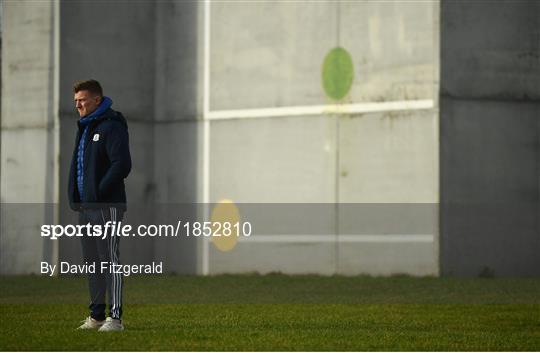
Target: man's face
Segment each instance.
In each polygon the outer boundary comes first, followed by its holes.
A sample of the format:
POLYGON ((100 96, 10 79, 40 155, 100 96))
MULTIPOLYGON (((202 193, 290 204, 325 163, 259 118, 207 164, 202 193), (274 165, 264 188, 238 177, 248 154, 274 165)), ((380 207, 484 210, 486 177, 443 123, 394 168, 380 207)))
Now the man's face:
POLYGON ((82 90, 75 93, 74 98, 75 104, 80 117, 83 117, 95 111, 101 102, 101 98, 99 95, 95 95, 91 93, 87 90, 82 90))

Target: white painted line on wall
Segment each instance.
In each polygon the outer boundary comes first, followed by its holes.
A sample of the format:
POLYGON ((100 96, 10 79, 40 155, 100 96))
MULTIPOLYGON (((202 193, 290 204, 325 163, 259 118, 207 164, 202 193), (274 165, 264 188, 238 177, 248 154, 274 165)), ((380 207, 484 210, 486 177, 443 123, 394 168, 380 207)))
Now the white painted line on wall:
POLYGON ((402 234, 380 235, 349 234, 339 235, 337 237, 334 235, 282 235, 253 235, 249 237, 239 237, 238 242, 255 243, 335 243, 333 242, 356 243, 432 243, 434 240, 434 234, 402 234))
POLYGON ((343 235, 338 235, 338 241, 345 242, 384 243, 409 243, 407 242, 416 243, 432 243, 434 240, 434 234, 403 234, 381 235, 365 235, 345 234, 343 235))
POLYGON ((301 116, 332 114, 348 114, 408 110, 430 109, 434 107, 434 101, 430 99, 425 100, 413 100, 380 102, 374 102, 350 104, 319 105, 305 106, 299 106, 247 109, 212 111, 208 111, 206 118, 211 120, 255 118, 301 116))
POLYGON ((335 235, 282 235, 254 235, 247 237, 243 236, 238 238, 238 242, 271 243, 288 243, 292 242, 327 243, 332 243, 336 241, 335 235))

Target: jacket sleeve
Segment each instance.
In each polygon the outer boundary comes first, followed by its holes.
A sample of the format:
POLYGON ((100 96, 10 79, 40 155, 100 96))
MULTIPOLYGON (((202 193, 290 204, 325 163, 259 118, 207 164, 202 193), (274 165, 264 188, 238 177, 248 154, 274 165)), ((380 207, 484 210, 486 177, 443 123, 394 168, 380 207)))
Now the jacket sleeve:
POLYGON ((99 195, 106 195, 110 193, 114 185, 122 181, 127 177, 131 169, 131 158, 129 148, 129 138, 127 128, 122 124, 114 121, 111 125, 107 135, 105 144, 107 155, 110 161, 110 166, 99 184, 99 195))

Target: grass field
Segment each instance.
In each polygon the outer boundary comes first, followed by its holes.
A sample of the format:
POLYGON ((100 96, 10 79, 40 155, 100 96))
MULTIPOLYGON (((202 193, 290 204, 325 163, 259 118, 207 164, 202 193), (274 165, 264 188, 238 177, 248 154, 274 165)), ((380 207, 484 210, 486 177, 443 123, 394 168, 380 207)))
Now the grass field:
POLYGON ((393 277, 388 278, 354 277, 287 276, 274 274, 263 276, 253 275, 196 277, 190 276, 131 277, 125 280, 124 332, 116 333, 81 332, 73 330, 86 314, 87 289, 85 279, 80 277, 49 278, 32 276, 0 278, 0 299, 1 321, 0 350, 211 350, 287 350, 322 351, 375 350, 540 351, 540 279, 456 279, 393 277))

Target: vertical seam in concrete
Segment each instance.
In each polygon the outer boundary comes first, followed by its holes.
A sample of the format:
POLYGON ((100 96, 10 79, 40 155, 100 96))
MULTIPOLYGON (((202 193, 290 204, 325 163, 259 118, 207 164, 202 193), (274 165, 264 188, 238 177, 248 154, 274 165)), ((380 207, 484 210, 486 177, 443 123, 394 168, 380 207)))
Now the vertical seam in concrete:
MULTIPOLYGON (((209 219, 209 188, 210 166, 210 124, 208 118, 210 99, 210 45, 210 0, 204 0, 204 61, 203 78, 204 82, 203 95, 203 192, 204 220, 209 219)), ((209 246, 207 237, 202 237, 203 246, 202 263, 202 275, 209 275, 209 246)))
POLYGON ((339 47, 341 43, 340 40, 340 5, 341 4, 339 0, 337 3, 336 1, 336 30, 337 42, 337 46, 339 47))
MULTIPOLYGON (((4 44, 3 37, 4 15, 3 17, 4 9, 4 0, 0 4, 0 77, 2 78, 4 77, 2 61, 3 61, 3 46, 4 44)), ((2 111, 3 103, 2 105, 3 78, 0 83, 0 156, 2 156, 2 133, 3 129, 2 118, 2 111)), ((2 179, 2 164, 0 158, 0 189, 1 191, 2 179)))
POLYGON ((441 141, 440 137, 441 133, 440 128, 440 74, 441 52, 441 11, 440 0, 434 3, 433 15, 434 17, 433 39, 434 53, 433 77, 434 83, 433 91, 434 111, 435 116, 434 127, 434 138, 435 142, 434 159, 434 171, 436 174, 435 179, 437 183, 436 190, 436 198, 435 202, 436 208, 434 218, 435 218, 434 237, 434 250, 436 261, 436 275, 440 277, 441 271, 441 209, 440 205, 441 197, 441 162, 441 141))
MULTIPOLYGON (((339 258, 340 230, 339 224, 340 194, 340 147, 340 117, 338 113, 334 116, 336 120, 335 124, 336 128, 335 137, 335 144, 336 148, 335 155, 336 160, 335 163, 335 205, 334 209, 335 229, 334 256, 335 256, 334 265, 334 274, 339 273, 339 258)), ((336 4, 336 37, 337 47, 340 47, 340 4, 339 0, 336 4)))
MULTIPOLYGON (((55 0, 54 5, 54 59, 53 95, 54 99, 53 104, 54 134, 54 175, 55 185, 53 197, 54 197, 54 220, 55 224, 61 223, 60 222, 59 208, 60 196, 59 190, 60 188, 60 119, 59 115, 60 99, 60 29, 60 0, 55 0)), ((59 242, 53 242, 52 262, 58 264, 59 258, 59 242)))
MULTIPOLYGON (((59 108, 59 32, 60 28, 59 23, 59 0, 55 0, 50 3, 49 13, 50 17, 49 65, 47 113, 47 125, 44 130, 46 137, 45 162, 45 191, 43 203, 44 209, 44 223, 59 224, 58 204, 59 198, 59 118, 58 116, 59 108)), ((50 263, 58 264, 58 242, 51 242, 44 238, 42 249, 42 259, 50 263)))
POLYGON ((336 122, 335 143, 336 148, 335 177, 335 232, 336 230, 335 239, 335 265, 334 272, 336 275, 339 271, 339 255, 340 233, 339 221, 340 201, 340 151, 339 147, 340 137, 340 115, 335 115, 336 122))
MULTIPOLYGON (((158 95, 161 93, 158 89, 158 82, 160 73, 164 73, 160 71, 161 66, 158 66, 162 59, 162 44, 163 42, 160 38, 161 28, 159 24, 161 19, 161 13, 159 7, 160 3, 156 2, 153 7, 153 14, 154 22, 153 27, 154 33, 153 48, 155 55, 152 56, 153 63, 152 64, 154 74, 153 83, 153 93, 152 97, 153 101, 151 106, 153 107, 153 118, 149 125, 150 125, 152 139, 151 144, 152 149, 151 154, 152 158, 148 161, 151 165, 150 170, 152 171, 150 181, 152 185, 156 185, 159 179, 155 166, 157 146, 156 145, 157 123, 161 121, 157 118, 161 118, 163 110, 155 103, 158 102, 158 95)), ((151 193, 151 201, 154 205, 158 199, 158 189, 154 189, 155 191, 151 193)), ((156 258, 157 254, 156 245, 153 241, 151 244, 151 250, 152 258, 156 258)), ((151 208, 145 212, 151 212, 151 219, 156 219, 156 207, 149 207, 151 208)), ((169 195, 169 190, 166 190, 166 194, 169 195)), ((147 196, 143 194, 143 200, 147 196)), ((166 202, 170 201, 167 197, 166 202)), ((168 187, 168 183, 164 183, 168 187)), ((145 122, 144 119, 140 122, 145 122)))

